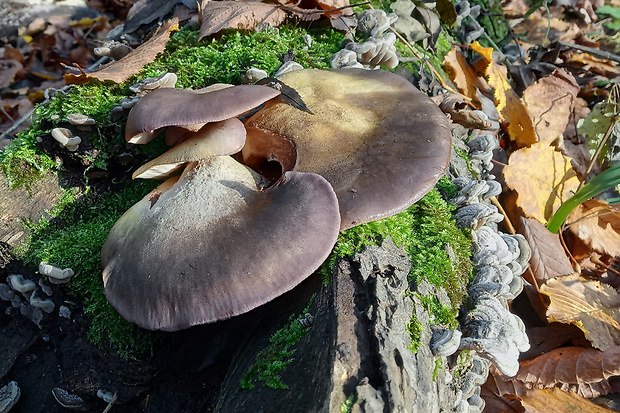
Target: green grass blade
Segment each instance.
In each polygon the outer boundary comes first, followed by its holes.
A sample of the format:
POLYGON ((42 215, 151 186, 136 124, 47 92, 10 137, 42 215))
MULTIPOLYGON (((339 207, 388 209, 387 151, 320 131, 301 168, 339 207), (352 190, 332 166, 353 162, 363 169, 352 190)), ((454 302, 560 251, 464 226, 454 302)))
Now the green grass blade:
POLYGON ((573 209, 582 203, 608 189, 620 184, 620 165, 617 165, 604 171, 584 186, 565 202, 564 202, 551 218, 547 226, 548 230, 556 234, 568 216, 573 209))

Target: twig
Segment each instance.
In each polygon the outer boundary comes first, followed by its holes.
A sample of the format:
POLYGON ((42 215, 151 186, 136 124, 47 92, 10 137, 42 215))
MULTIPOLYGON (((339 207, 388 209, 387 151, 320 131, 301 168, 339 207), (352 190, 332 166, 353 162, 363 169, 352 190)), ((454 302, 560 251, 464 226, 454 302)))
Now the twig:
POLYGON ((559 233, 558 233, 561 244, 572 263, 573 270, 578 273, 581 273, 581 268, 579 264, 573 256, 571 252, 566 244, 562 234, 563 234, 563 231, 559 231, 559 233))
POLYGON ((7 136, 8 136, 14 131, 23 123, 28 120, 34 111, 34 109, 32 109, 25 115, 14 123, 7 131, 3 132, 0 136, 0 140, 1 140, 7 136))
POLYGON ((504 216, 505 222, 506 225, 508 230, 512 235, 516 235, 516 230, 512 224, 510 219, 500 203, 499 202, 496 196, 493 196, 489 198, 492 204, 496 206, 497 207, 499 212, 504 216))
POLYGON ((560 41, 556 42, 562 46, 571 48, 592 54, 592 55, 620 63, 620 56, 612 53, 593 48, 581 45, 560 41))
POLYGON ((109 413, 113 405, 114 405, 118 398, 118 393, 114 393, 114 394, 111 400, 103 412, 104 413, 109 413))
POLYGON ((598 257, 594 256, 590 256, 589 258, 593 263, 603 267, 604 268, 608 271, 609 271, 617 275, 620 275, 620 272, 616 270, 609 265, 608 265, 601 261, 598 257))

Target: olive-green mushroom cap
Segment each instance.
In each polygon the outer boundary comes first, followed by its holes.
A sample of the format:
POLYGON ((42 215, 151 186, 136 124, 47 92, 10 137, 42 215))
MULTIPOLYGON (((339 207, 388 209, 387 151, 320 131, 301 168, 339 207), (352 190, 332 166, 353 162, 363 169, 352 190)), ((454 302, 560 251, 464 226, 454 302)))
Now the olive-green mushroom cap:
POLYGON ((220 121, 238 116, 259 106, 266 101, 278 96, 281 92, 267 86, 257 85, 240 85, 231 87, 217 88, 208 88, 197 90, 170 88, 157 89, 142 97, 131 110, 126 123, 125 136, 127 142, 143 144, 153 139, 156 135, 154 131, 169 126, 189 125, 220 121))
MULTIPOLYGON (((383 70, 341 69, 328 71, 309 69, 286 73, 281 80, 297 91, 314 114, 310 114, 281 103, 267 105, 245 122, 246 129, 255 128, 293 140, 297 150, 294 171, 319 173, 328 180, 337 194, 341 213, 341 230, 401 212, 431 190, 448 166, 451 144, 451 135, 448 119, 430 99, 402 77, 383 70)), ((248 134, 246 146, 252 147, 252 137, 248 134)), ((253 154, 244 148, 244 158, 253 154)))
POLYGON ((149 194, 127 211, 112 228, 102 250, 103 278, 105 293, 110 303, 125 319, 147 329, 172 331, 228 318, 248 311, 269 301, 291 289, 315 271, 328 256, 337 238, 340 220, 336 196, 328 182, 315 173, 286 172, 279 184, 266 190, 260 190, 265 181, 250 169, 227 156, 217 156, 201 160, 196 168, 185 174, 168 190, 158 192, 155 200, 149 194))

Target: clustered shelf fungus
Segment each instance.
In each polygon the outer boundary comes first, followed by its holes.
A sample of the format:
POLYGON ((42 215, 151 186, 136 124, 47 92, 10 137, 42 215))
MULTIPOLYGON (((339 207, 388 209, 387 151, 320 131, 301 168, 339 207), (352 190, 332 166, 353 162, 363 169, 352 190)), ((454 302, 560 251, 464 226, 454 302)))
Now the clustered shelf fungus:
POLYGON ((311 111, 303 111, 285 103, 279 89, 261 85, 215 86, 200 90, 158 89, 144 96, 129 112, 125 137, 131 143, 144 143, 152 139, 165 127, 166 140, 174 148, 135 171, 134 177, 165 178, 175 172, 181 175, 170 178, 127 211, 113 227, 102 249, 103 279, 107 299, 125 319, 144 328, 173 331, 199 324, 214 322, 247 312, 287 292, 313 273, 327 258, 341 230, 401 212, 429 192, 448 166, 451 142, 448 120, 431 100, 402 77, 380 70, 347 69, 326 71, 312 69, 295 71, 283 75, 281 81, 296 91, 311 111))

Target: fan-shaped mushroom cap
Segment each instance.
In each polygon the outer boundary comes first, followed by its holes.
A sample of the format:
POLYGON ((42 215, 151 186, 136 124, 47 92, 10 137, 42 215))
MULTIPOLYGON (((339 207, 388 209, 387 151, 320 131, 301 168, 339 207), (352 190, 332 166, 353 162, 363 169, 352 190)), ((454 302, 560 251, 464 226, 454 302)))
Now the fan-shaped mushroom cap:
MULTIPOLYGON (((339 200, 343 229, 395 214, 407 208, 430 190, 447 168, 451 144, 451 135, 447 118, 430 99, 403 78, 382 70, 370 71, 355 69, 323 71, 311 69, 292 72, 284 75, 282 81, 296 90, 315 114, 312 115, 283 104, 268 105, 246 121, 247 129, 252 127, 284 136, 293 140, 297 148, 296 171, 319 173, 332 184, 339 200)), ((246 141, 251 145, 251 136, 246 141)))
POLYGON ((196 124, 221 121, 238 116, 279 95, 280 91, 261 85, 241 85, 232 87, 208 88, 197 90, 166 88, 154 90, 139 100, 131 110, 128 116, 125 132, 125 139, 131 143, 146 143, 156 136, 154 131, 164 127, 196 124))
POLYGON ((179 179, 176 185, 161 194, 154 205, 147 196, 126 212, 113 227, 103 247, 102 254, 104 287, 108 300, 124 318, 144 328, 172 331, 203 323, 213 322, 246 312, 288 291, 312 273, 327 257, 336 241, 340 222, 336 196, 328 182, 318 174, 287 172, 281 184, 262 192, 258 187, 264 182, 257 174, 228 156, 220 156, 201 160, 198 167, 179 179))
POLYGON ((158 179, 166 177, 186 163, 196 161, 210 156, 223 155, 230 155, 238 152, 244 147, 246 132, 243 124, 238 118, 232 118, 224 121, 207 124, 189 138, 158 157, 145 164, 133 173, 133 179, 139 178, 146 179, 158 179))

